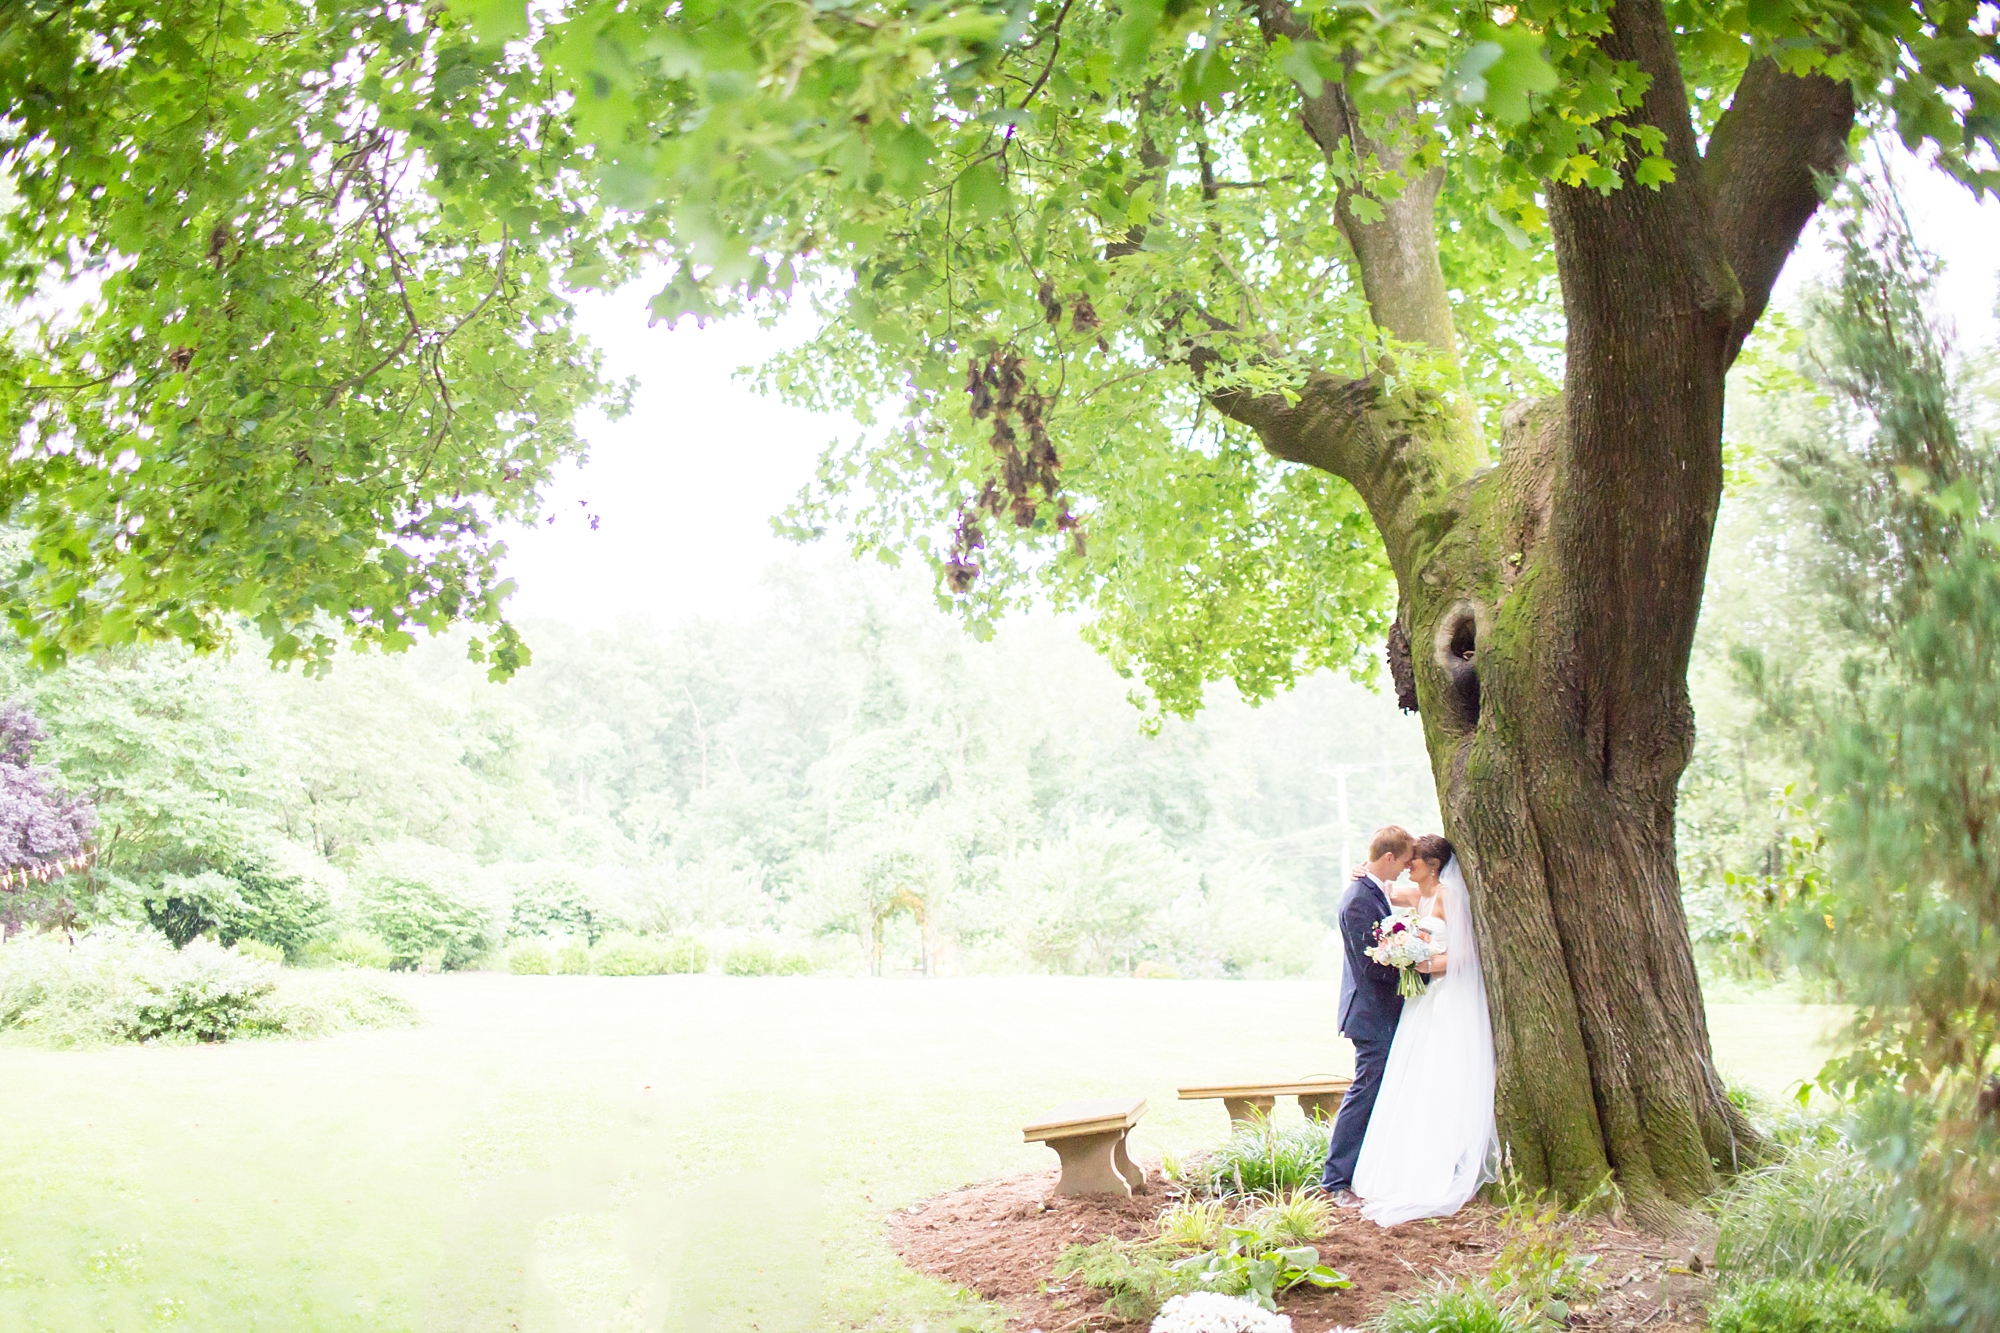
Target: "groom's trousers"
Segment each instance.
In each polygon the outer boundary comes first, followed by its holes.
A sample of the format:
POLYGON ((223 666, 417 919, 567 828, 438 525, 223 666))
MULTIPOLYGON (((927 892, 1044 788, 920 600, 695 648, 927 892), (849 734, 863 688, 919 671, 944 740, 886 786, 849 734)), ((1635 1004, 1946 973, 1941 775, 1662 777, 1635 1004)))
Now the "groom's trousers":
POLYGON ((1321 1183, 1328 1194, 1351 1188, 1355 1169, 1371 1115, 1381 1087, 1393 1038, 1393 1026, 1389 1035, 1371 1039, 1351 1038, 1356 1058, 1354 1079, 1337 1112, 1321 1183))

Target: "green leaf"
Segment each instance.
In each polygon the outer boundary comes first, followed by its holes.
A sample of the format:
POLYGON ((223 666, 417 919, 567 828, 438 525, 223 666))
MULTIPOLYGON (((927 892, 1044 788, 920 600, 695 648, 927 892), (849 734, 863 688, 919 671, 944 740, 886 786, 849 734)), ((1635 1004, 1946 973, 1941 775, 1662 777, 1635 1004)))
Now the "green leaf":
POLYGON ((1656 189, 1675 180, 1675 168, 1671 160, 1660 156, 1642 158, 1635 172, 1635 178, 1639 184, 1656 189))
POLYGON ((1487 28, 1482 34, 1483 40, 1498 45, 1502 52, 1483 71, 1485 94, 1480 101, 1487 112, 1503 124, 1519 124, 1529 116, 1529 95, 1551 93, 1558 85, 1558 73, 1543 55, 1541 35, 1524 27, 1511 26, 1504 28, 1487 28))
POLYGON ((1312 57, 1310 49, 1307 45, 1291 44, 1279 61, 1279 68, 1288 77, 1294 80, 1308 97, 1317 98, 1323 91, 1325 81, 1312 57))
POLYGON ((481 43, 494 46, 526 37, 530 31, 525 0, 453 0, 452 9, 466 20, 481 43))
POLYGON ((991 160, 983 159, 974 163, 961 174, 956 189, 956 198, 959 206, 975 217, 991 220, 1005 217, 1011 201, 1005 181, 991 160))
POLYGON ((1165 0, 1128 0, 1121 16, 1112 29, 1117 68, 1121 72, 1128 73, 1143 66, 1164 20, 1165 0))
POLYGON ((1445 86, 1454 101, 1462 105, 1479 105, 1488 98, 1488 84, 1485 75, 1505 54, 1505 48, 1495 41, 1482 41, 1473 44, 1453 64, 1446 75, 1445 86))

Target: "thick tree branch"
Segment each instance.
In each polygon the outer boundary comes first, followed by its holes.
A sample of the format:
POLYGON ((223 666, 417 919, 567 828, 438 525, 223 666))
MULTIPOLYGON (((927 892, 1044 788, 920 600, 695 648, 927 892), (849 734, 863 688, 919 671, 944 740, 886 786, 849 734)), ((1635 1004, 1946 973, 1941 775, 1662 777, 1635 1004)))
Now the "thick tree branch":
POLYGON ((1608 781, 1638 787, 1684 765, 1692 724, 1686 696, 1686 671, 1722 478, 1720 446, 1726 342, 1744 304, 1721 241, 1696 142, 1671 25, 1659 0, 1616 0, 1599 47, 1612 61, 1630 61, 1651 80, 1630 120, 1658 128, 1675 178, 1653 189, 1629 178, 1607 194, 1585 186, 1552 185, 1549 212, 1567 320, 1563 437, 1557 456, 1558 487, 1546 549, 1554 576, 1546 585, 1574 604, 1562 640, 1541 645, 1571 682, 1561 697, 1608 781), (1608 604, 1595 589, 1621 590, 1608 604))
POLYGON ((1768 58, 1751 62, 1710 140, 1703 165, 1725 254, 1742 291, 1743 305, 1730 331, 1726 357, 1732 362, 1763 311, 1783 266, 1821 200, 1820 178, 1838 175, 1846 166, 1848 137, 1854 125, 1855 107, 1851 85, 1816 75, 1789 75, 1768 58))
MULTIPOLYGON (((1304 464, 1338 476, 1352 485, 1370 511, 1399 580, 1410 575, 1423 510, 1447 481, 1433 460, 1440 444, 1416 422, 1399 416, 1377 377, 1350 379, 1313 371, 1293 393, 1258 393, 1242 387, 1208 388, 1206 398, 1225 416, 1252 429, 1268 452, 1282 460, 1304 464)), ((1198 385, 1221 366, 1224 357, 1209 347, 1195 345, 1187 357, 1198 385)), ((1214 328, 1226 328, 1217 321, 1206 319, 1214 328)))
MULTIPOLYGON (((1433 208, 1444 179, 1441 167, 1411 177, 1400 191, 1384 196, 1371 196, 1385 214, 1378 222, 1363 221, 1352 205, 1363 192, 1351 184, 1337 195, 1336 214, 1342 233, 1355 253, 1364 290, 1375 323, 1396 338, 1429 346, 1437 356, 1457 368, 1460 356, 1446 286, 1439 261, 1433 208)), ((1390 174, 1401 174, 1408 156, 1399 122, 1390 122, 1379 137, 1368 133, 1344 85, 1328 80, 1315 95, 1301 86, 1300 118, 1308 133, 1327 155, 1349 146, 1357 159, 1390 174)), ((1297 45, 1320 40, 1311 25, 1282 0, 1259 0, 1258 19, 1267 42, 1282 36, 1297 45)))

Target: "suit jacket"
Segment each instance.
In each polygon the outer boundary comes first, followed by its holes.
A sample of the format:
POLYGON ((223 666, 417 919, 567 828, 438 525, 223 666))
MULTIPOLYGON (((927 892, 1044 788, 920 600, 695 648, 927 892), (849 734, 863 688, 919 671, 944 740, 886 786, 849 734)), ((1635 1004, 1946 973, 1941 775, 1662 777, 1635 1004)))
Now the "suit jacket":
POLYGON ((1390 913, 1390 904, 1377 880, 1365 873, 1352 880, 1342 897, 1338 919, 1345 954, 1339 1006, 1339 1032, 1353 1040, 1392 1040, 1404 1001, 1398 990, 1396 968, 1370 960, 1365 951, 1374 944, 1374 927, 1390 913))

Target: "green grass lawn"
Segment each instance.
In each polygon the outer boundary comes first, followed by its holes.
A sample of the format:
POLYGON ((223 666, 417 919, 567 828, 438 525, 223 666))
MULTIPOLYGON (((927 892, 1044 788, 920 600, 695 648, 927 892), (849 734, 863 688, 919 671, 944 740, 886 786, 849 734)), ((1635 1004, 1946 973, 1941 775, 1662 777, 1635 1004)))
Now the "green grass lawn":
MULTIPOLYGON (((1344 1071, 1327 982, 1108 982, 1061 978, 949 980, 522 977, 470 974, 395 979, 426 1015, 423 1027, 299 1042, 61 1052, 0 1045, 0 1330, 131 1330, 170 1325, 202 1330, 658 1330, 779 1333, 844 1327, 935 1332, 997 1328, 992 1312, 902 1268, 880 1239, 879 1214, 958 1184, 1054 1162, 1047 1149, 1019 1142, 1018 1125, 1051 1103, 1079 1096, 1144 1094, 1152 1110, 1136 1135, 1141 1153, 1188 1150, 1222 1136, 1220 1104, 1173 1101, 1178 1082, 1344 1071)), ((1714 1005, 1710 1017, 1724 1070, 1775 1095, 1815 1069, 1825 1013, 1794 1005, 1714 1005)))

